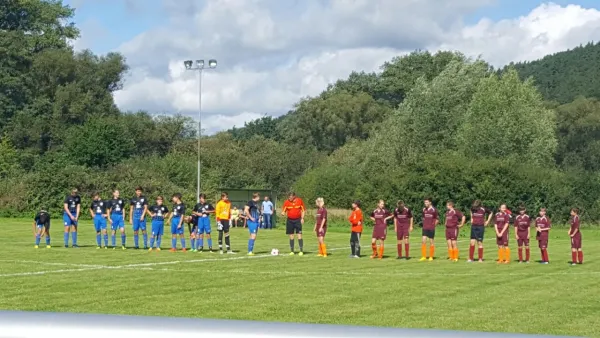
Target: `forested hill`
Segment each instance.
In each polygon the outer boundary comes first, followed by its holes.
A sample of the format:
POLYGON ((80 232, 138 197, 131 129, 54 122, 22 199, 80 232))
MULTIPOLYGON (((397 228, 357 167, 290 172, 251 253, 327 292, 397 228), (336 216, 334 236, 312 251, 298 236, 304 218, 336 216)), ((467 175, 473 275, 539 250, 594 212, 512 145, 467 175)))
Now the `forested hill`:
POLYGON ((584 46, 580 46, 570 50, 561 52, 547 56, 539 60, 528 62, 521 62, 509 65, 517 69, 522 79, 529 77, 533 77, 538 88, 546 100, 558 102, 562 104, 572 101, 575 97, 580 96, 600 98, 600 44, 590 42, 584 46))

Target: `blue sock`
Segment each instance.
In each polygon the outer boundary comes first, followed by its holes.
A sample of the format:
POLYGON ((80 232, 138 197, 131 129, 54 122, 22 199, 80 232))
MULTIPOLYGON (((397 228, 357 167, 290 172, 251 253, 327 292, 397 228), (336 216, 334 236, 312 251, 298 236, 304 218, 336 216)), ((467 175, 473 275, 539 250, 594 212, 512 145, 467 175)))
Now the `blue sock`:
POLYGON ((153 248, 154 246, 155 237, 154 236, 150 238, 150 248, 153 248))
POLYGON ((111 239, 111 243, 114 248, 116 245, 116 234, 112 234, 111 239))
POLYGON ((160 248, 161 246, 161 242, 162 236, 157 236, 157 248, 160 248))
POLYGON ((64 245, 67 246, 68 246, 69 238, 69 232, 64 232, 64 245))
POLYGON ((207 239, 207 241, 209 248, 212 248, 212 238, 208 238, 210 239, 207 239))
POLYGON ((126 236, 123 232, 123 234, 121 234, 121 238, 122 246, 126 246, 126 236))
POLYGON ((255 240, 253 239, 249 239, 248 242, 248 252, 253 252, 254 244, 255 240))
POLYGON ((148 241, 148 237, 147 233, 143 233, 143 236, 144 248, 147 248, 148 241))
POLYGON ((35 244, 37 247, 40 243, 40 239, 42 237, 38 234, 36 234, 35 240, 35 244))
POLYGON ((98 248, 100 245, 101 247, 101 235, 99 234, 96 235, 96 240, 98 248))
POLYGON ((176 247, 177 240, 176 237, 173 237, 172 240, 172 248, 175 249, 176 247))
POLYGON ((196 240, 195 238, 191 238, 190 240, 191 244, 191 249, 194 250, 196 249, 196 240))
POLYGON ((139 246, 139 236, 138 234, 134 234, 134 245, 137 249, 139 246))
POLYGON ((77 231, 71 233, 72 237, 72 244, 73 246, 77 246, 77 231))
POLYGON ((197 247, 199 248, 203 248, 203 238, 199 238, 198 240, 197 238, 197 247))
POLYGON ((51 241, 51 240, 50 236, 46 235, 46 240, 45 238, 46 244, 47 245, 49 246, 51 241))
POLYGON ((108 246, 108 234, 104 234, 104 242, 105 246, 108 246))
POLYGON ((181 241, 182 248, 185 249, 186 247, 186 242, 185 238, 181 238, 180 242, 181 241))

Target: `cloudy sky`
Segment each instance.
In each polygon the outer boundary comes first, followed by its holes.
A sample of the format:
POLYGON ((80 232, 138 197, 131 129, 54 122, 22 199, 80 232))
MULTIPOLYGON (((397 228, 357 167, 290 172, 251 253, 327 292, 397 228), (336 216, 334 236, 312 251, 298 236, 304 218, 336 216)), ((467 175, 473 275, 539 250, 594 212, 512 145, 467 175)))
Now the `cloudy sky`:
POLYGON ((198 109, 198 85, 196 72, 184 71, 183 61, 187 59, 218 59, 218 68, 203 73, 203 108, 202 123, 208 132, 223 130, 267 114, 277 116, 286 113, 299 98, 318 94, 330 83, 347 76, 353 70, 375 71, 385 61, 416 49, 441 50, 459 50, 470 56, 480 56, 498 66, 514 61, 531 60, 593 40, 600 41, 600 0, 557 0, 553 2, 533 0, 66 0, 76 11, 75 21, 81 30, 81 38, 75 42, 75 48, 91 50, 101 54, 117 50, 125 55, 131 68, 123 90, 114 94, 120 109, 133 111, 143 109, 155 114, 181 113, 196 118, 198 109))

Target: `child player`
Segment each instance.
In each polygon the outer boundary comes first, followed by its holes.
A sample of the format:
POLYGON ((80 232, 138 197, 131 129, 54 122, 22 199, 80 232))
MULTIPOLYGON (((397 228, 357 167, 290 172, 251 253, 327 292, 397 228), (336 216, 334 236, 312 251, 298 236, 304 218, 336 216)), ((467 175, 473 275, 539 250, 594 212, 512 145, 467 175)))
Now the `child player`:
POLYGON ((530 216, 526 214, 526 208, 523 206, 519 206, 519 214, 516 216, 514 224, 515 230, 515 235, 518 245, 518 252, 519 262, 529 263, 530 257, 530 248, 529 244, 530 240, 530 232, 531 220, 530 216), (523 248, 525 251, 525 260, 523 260, 523 248))
POLYGON ((421 251, 422 257, 419 261, 424 261, 426 260, 433 261, 435 253, 435 245, 434 241, 435 235, 435 229, 439 221, 437 209, 433 207, 431 198, 427 198, 423 201, 425 206, 423 209, 423 221, 422 240, 421 251), (427 258, 427 242, 429 242, 429 258, 427 258))
POLYGON ((475 200, 472 205, 471 212, 471 231, 469 253, 469 258, 468 262, 473 262, 474 260, 475 245, 478 244, 478 259, 480 263, 483 262, 483 255, 484 251, 483 246, 483 242, 485 231, 485 227, 490 223, 493 213, 489 209, 482 206, 482 202, 479 200, 475 200), (488 215, 486 220, 486 214, 488 215))
POLYGON ((169 215, 170 220, 171 228, 172 241, 171 252, 175 252, 177 244, 177 237, 179 237, 181 244, 183 252, 187 251, 186 246, 183 224, 185 212, 185 206, 181 199, 182 197, 180 193, 177 193, 172 196, 172 202, 174 203, 172 212, 169 215))
POLYGON ((49 231, 50 227, 50 217, 49 213, 43 208, 35 215, 33 225, 33 229, 35 237, 35 249, 39 248, 40 241, 42 236, 45 235, 46 248, 51 248, 50 243, 50 235, 49 231))
POLYGON ((360 258, 360 249, 361 251, 360 240, 363 229, 363 216, 362 211, 360 208, 360 201, 356 200, 352 203, 352 212, 349 218, 349 222, 351 223, 351 235, 350 239, 351 251, 351 258, 360 258))
POLYGON ((582 239, 580 228, 579 208, 573 208, 570 213, 571 217, 570 223, 571 225, 568 233, 571 238, 572 264, 570 265, 583 264, 582 239))
POLYGON ((156 204, 150 207, 147 211, 148 214, 151 218, 151 231, 150 246, 148 251, 152 251, 156 240, 156 250, 160 251, 162 237, 164 233, 164 220, 169 213, 167 206, 163 205, 163 196, 158 196, 156 200, 156 204))
POLYGON ((402 259, 402 245, 404 245, 406 257, 404 258, 409 259, 409 235, 413 230, 413 222, 414 218, 410 209, 406 207, 404 201, 397 201, 397 207, 394 211, 394 226, 397 237, 397 250, 398 254, 397 259, 402 259))
POLYGON ((455 209, 453 201, 448 201, 446 205, 447 209, 445 216, 446 234, 446 238, 448 249, 448 255, 449 259, 455 262, 458 262, 459 252, 457 245, 457 241, 459 230, 464 224, 466 217, 459 211, 455 209))
POLYGON ((260 208, 259 203, 260 197, 259 193, 254 193, 251 200, 247 203, 244 210, 247 218, 247 222, 246 222, 249 233, 248 248, 248 255, 253 257, 254 253, 254 247, 259 226, 259 220, 260 208))
POLYGON ((387 220, 391 218, 389 211, 385 209, 385 202, 379 199, 378 206, 371 214, 370 218, 375 222, 373 232, 371 245, 373 252, 370 259, 377 258, 382 259, 384 251, 384 242, 386 238, 387 232, 387 220), (378 248, 377 241, 379 241, 379 246, 378 248))
POLYGON ((546 208, 541 208, 539 212, 539 217, 536 218, 535 223, 537 233, 536 238, 538 241, 541 252, 541 264, 549 264, 548 251, 547 252, 549 233, 551 227, 551 223, 550 219, 546 216, 546 208))
POLYGON ((503 264, 501 263, 508 264, 510 261, 510 250, 508 246, 509 238, 509 227, 510 217, 507 212, 507 208, 505 204, 500 205, 500 211, 496 213, 495 218, 495 224, 496 240, 498 248, 498 264, 503 264))
POLYGON ((209 250, 207 250, 211 253, 213 252, 212 245, 211 230, 210 215, 215 213, 215 209, 211 204, 207 202, 205 193, 201 193, 199 196, 199 203, 195 205, 192 213, 196 220, 197 227, 196 240, 196 249, 198 252, 202 252, 204 248, 204 239, 206 238, 209 250))
POLYGON ((96 234, 97 249, 101 249, 101 236, 103 236, 104 242, 104 249, 108 249, 108 241, 107 224, 108 212, 107 214, 108 207, 108 203, 101 199, 98 193, 93 194, 93 200, 91 204, 89 209, 93 222, 95 228, 96 234))
POLYGON ((316 199, 317 212, 316 215, 316 222, 314 230, 317 236, 319 249, 318 257, 327 257, 327 253, 326 246, 324 240, 326 234, 327 228, 327 210, 324 205, 324 198, 320 197, 316 199))

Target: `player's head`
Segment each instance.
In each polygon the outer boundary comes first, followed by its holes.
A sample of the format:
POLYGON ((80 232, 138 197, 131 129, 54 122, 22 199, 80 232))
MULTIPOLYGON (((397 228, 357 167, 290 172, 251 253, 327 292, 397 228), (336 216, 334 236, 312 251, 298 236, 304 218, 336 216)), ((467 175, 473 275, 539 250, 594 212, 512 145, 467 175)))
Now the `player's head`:
POLYGON ((182 195, 179 193, 174 193, 172 197, 172 201, 175 203, 180 203, 182 198, 182 195))
POLYGON ((323 198, 321 197, 320 197, 316 199, 316 206, 320 208, 324 206, 325 203, 323 198))
POLYGON ((430 198, 426 198, 425 197, 424 202, 425 207, 429 208, 430 206, 431 208, 432 203, 432 199, 430 198))
POLYGON ((540 208, 539 214, 542 218, 543 217, 546 215, 547 209, 545 208, 540 208))
POLYGON ((269 196, 264 196, 264 201, 269 201, 270 200, 269 196))
POLYGON ((113 198, 117 199, 118 198, 120 197, 120 191, 118 190, 114 190, 113 193, 113 198))
POLYGON ((474 200, 472 204, 472 206, 471 210, 479 210, 477 209, 481 208, 482 204, 481 200, 474 200))
POLYGON ((580 210, 579 212, 579 208, 572 208, 570 211, 571 216, 575 216, 579 214, 580 210))
POLYGON ((401 200, 398 200, 397 203, 397 208, 401 210, 403 210, 405 207, 405 202, 401 200))
POLYGON ((507 211, 507 207, 506 204, 501 204, 500 206, 500 210, 501 212, 505 212, 507 211))
POLYGON ((92 197, 93 197, 93 200, 99 200, 100 198, 100 194, 97 192, 95 192, 92 197))
POLYGON ((296 197, 296 193, 294 192, 290 192, 288 195, 288 199, 291 201, 293 201, 296 197))
POLYGON ((137 186, 135 189, 136 196, 139 197, 141 196, 143 192, 143 188, 141 186, 137 186))
POLYGON ((202 193, 198 195, 200 196, 199 197, 200 203, 205 203, 206 201, 206 194, 202 193))
POLYGON ((356 200, 352 202, 352 207, 353 209, 357 209, 360 208, 361 203, 360 200, 356 200))
POLYGON ((226 201, 230 200, 229 199, 228 194, 227 192, 222 192, 221 195, 221 200, 226 201))
POLYGON ((73 188, 71 191, 71 196, 76 196, 78 194, 78 190, 77 188, 73 188))
POLYGON ((185 216, 184 218, 184 222, 188 224, 191 224, 192 222, 192 217, 190 216, 185 216))
POLYGON ((522 203, 519 207, 519 214, 524 215, 526 212, 526 208, 522 203))
POLYGON ((385 206, 385 201, 381 199, 379 200, 377 205, 379 209, 383 209, 385 206))
POLYGON ((450 210, 454 209, 454 202, 450 200, 448 202, 447 200, 446 206, 448 210, 450 210))
POLYGON ((253 202, 254 200, 255 202, 260 200, 260 194, 258 192, 254 192, 256 193, 253 193, 252 198, 253 202))
POLYGON ((157 205, 162 205, 163 203, 163 197, 159 195, 158 197, 157 195, 156 201, 157 205))

